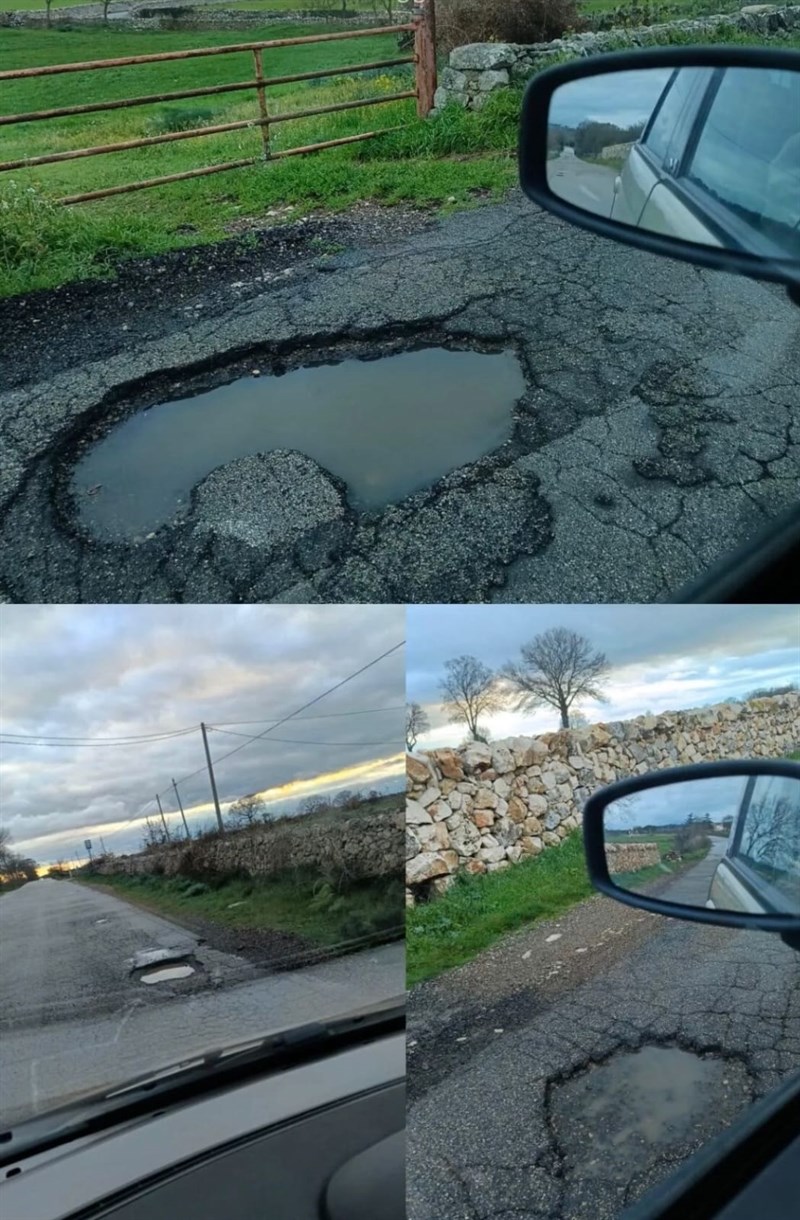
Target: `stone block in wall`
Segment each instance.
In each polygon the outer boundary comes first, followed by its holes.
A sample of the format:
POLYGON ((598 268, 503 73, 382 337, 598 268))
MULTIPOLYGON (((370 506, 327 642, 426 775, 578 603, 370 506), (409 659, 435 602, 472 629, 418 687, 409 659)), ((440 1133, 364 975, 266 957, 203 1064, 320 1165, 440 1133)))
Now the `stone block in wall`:
POLYGON ((469 859, 465 864, 465 871, 470 874, 475 875, 483 874, 487 871, 485 861, 478 859, 469 859))
POLYGON ((416 784, 421 784, 428 785, 433 777, 433 775, 430 765, 427 761, 415 756, 411 754, 406 754, 406 769, 407 779, 416 784))
POLYGON ((479 742, 471 742, 463 751, 462 760, 464 772, 468 775, 485 771, 492 766, 491 752, 488 746, 479 742))
POLYGON ((508 815, 511 820, 518 823, 524 822, 528 814, 527 807, 520 797, 512 796, 508 803, 508 815))
POLYGON ((456 750, 445 750, 432 751, 431 757, 435 760, 436 765, 446 779, 460 782, 465 777, 461 760, 456 750))
POLYGON ((512 44, 494 43, 477 43, 456 48, 451 52, 449 61, 451 69, 484 71, 511 68, 520 56, 520 48, 512 44))
POLYGON ((456 70, 452 66, 443 68, 439 76, 439 86, 448 92, 467 92, 468 77, 465 72, 456 70))
POLYGON ((483 788, 479 788, 475 794, 473 801, 473 811, 489 809, 493 810, 497 809, 499 798, 493 789, 483 788))
POLYGON ((487 809, 474 810, 471 816, 472 823, 479 829, 487 828, 493 826, 495 818, 493 810, 487 809))
POLYGON ((544 847, 542 839, 538 836, 524 835, 519 842, 523 855, 532 856, 540 854, 544 847))
POLYGON ((411 799, 407 799, 406 804, 406 823, 412 825, 421 825, 432 822, 431 816, 425 808, 418 802, 411 799))
POLYGON ((458 860, 457 852, 451 850, 440 852, 422 852, 414 859, 408 862, 406 870, 406 878, 409 885, 417 884, 431 880, 436 877, 448 874, 456 869, 458 860))

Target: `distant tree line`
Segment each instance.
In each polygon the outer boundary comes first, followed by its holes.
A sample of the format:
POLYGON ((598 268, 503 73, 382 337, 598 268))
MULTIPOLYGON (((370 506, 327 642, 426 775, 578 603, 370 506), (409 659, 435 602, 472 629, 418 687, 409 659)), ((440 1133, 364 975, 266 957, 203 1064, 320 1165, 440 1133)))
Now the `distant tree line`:
POLYGON ((576 128, 554 125, 548 131, 548 146, 551 152, 561 152, 566 147, 573 147, 577 156, 582 158, 598 156, 604 148, 614 145, 632 143, 639 139, 643 130, 642 122, 623 128, 611 123, 586 120, 576 128))
POLYGON ((0 827, 0 884, 13 885, 36 879, 38 875, 36 861, 30 858, 19 855, 11 849, 12 839, 8 829, 0 827))

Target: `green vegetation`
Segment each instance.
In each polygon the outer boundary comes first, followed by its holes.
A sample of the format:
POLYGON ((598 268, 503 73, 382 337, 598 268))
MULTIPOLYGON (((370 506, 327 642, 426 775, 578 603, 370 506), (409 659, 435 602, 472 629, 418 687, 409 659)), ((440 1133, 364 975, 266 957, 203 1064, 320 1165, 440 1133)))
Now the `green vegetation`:
MULTIPOLYGON (((274 151, 404 123, 404 130, 374 142, 213 175, 68 208, 53 202, 62 196, 261 154, 261 135, 257 128, 12 172, 0 176, 0 295, 10 295, 79 279, 110 275, 121 258, 218 241, 234 234, 243 220, 291 204, 306 213, 318 207, 335 212, 362 200, 451 208, 469 205, 479 195, 501 195, 514 180, 519 94, 503 94, 479 116, 454 108, 428 124, 417 119, 413 100, 275 124, 270 133, 274 151)), ((252 119, 258 111, 252 91, 157 106, 147 106, 3 129, 3 160, 133 139, 184 126, 189 108, 202 126, 252 119)), ((74 104, 247 79, 253 69, 248 57, 240 54, 10 82, 0 85, 2 110, 16 112, 74 104)), ((77 33, 13 30, 4 32, 0 68, 114 57, 236 42, 242 32, 135 34, 99 29, 77 33)), ((273 114, 393 93, 413 87, 410 72, 399 70, 275 87, 267 92, 273 114)), ((292 47, 264 54, 269 73, 281 75, 397 55, 393 37, 292 47)), ((280 37, 308 31, 291 25, 262 31, 265 37, 280 37)))
POLYGON ((558 847, 549 849, 536 858, 523 861, 507 869, 476 877, 460 874, 449 890, 440 898, 406 911, 407 982, 411 986, 470 960, 504 934, 538 919, 553 916, 591 895, 592 889, 586 870, 581 835, 576 831, 558 847))
MULTIPOLYGON (((644 13, 648 14, 644 23, 666 21, 672 18, 693 17, 738 10, 743 6, 743 0, 628 0, 627 4, 624 0, 580 0, 579 7, 582 14, 591 15, 609 12, 624 14, 628 11, 631 15, 644 13)), ((635 19, 637 24, 641 18, 637 15, 635 19)))
POLYGON ((267 879, 249 879, 238 877, 205 878, 179 877, 81 874, 80 881, 108 887, 121 897, 166 915, 206 919, 229 928, 267 929, 293 933, 317 945, 330 947, 341 942, 368 936, 379 938, 402 935, 403 913, 403 883, 400 877, 388 877, 337 888, 310 871, 295 870, 267 879))
POLYGON ((675 879, 704 858, 710 849, 710 839, 706 845, 686 852, 678 859, 669 861, 663 859, 663 849, 661 863, 630 872, 612 873, 611 878, 620 888, 641 893, 649 883, 667 878, 675 879))

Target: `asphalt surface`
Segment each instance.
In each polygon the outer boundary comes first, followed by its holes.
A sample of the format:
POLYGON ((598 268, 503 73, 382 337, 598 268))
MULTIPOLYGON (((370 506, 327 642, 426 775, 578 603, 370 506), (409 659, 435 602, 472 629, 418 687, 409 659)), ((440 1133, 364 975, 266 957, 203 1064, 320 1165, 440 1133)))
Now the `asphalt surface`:
POLYGON ((614 184, 619 172, 611 168, 585 161, 575 156, 573 149, 568 149, 558 158, 548 162, 548 185, 557 196, 581 208, 606 218, 610 217, 614 198, 614 184))
POLYGON ((569 227, 513 194, 504 204, 478 207, 434 223, 429 216, 365 209, 354 219, 297 222, 253 243, 183 251, 129 267, 115 284, 81 286, 0 303, 2 341, 0 595, 17 602, 290 602, 649 601, 669 597, 796 499, 800 445, 800 312, 779 288, 650 256, 569 227), (321 468, 291 453, 239 459, 198 485, 188 517, 132 544, 99 543, 80 530, 69 487, 71 471, 84 447, 129 414, 259 370, 261 375, 348 356, 374 356, 430 344, 516 352, 530 389, 517 405, 513 438, 494 453, 381 513, 357 514, 348 505, 345 487, 321 468))
POLYGON ((404 946, 395 944, 286 973, 270 974, 235 954, 217 952, 181 927, 110 896, 71 882, 43 879, 0 897, 0 1120, 14 1123, 93 1089, 117 1083, 201 1051, 236 1042, 288 1025, 334 1016, 358 1006, 402 994, 405 984, 404 946), (134 955, 143 949, 179 949, 189 954, 180 963, 193 965, 193 975, 173 981, 144 984, 141 970, 132 971, 134 955))
POLYGON ((755 1100, 800 1068, 800 977, 797 954, 769 935, 680 923, 626 908, 598 896, 551 920, 504 939, 471 964, 411 990, 409 1027, 408 1220, 615 1220, 625 1207, 675 1170, 707 1140, 730 1125, 755 1100))
POLYGON ((682 903, 691 906, 705 907, 709 897, 711 884, 718 865, 724 855, 728 845, 727 838, 712 838, 710 850, 703 859, 658 892, 658 896, 666 901, 682 903))

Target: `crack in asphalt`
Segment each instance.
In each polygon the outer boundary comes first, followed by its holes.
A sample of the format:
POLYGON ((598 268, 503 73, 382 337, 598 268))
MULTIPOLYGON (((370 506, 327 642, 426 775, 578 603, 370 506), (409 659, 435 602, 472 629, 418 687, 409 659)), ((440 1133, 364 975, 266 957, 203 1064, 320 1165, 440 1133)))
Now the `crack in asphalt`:
MULTIPOLYGON (((331 258, 308 257, 308 238, 284 229, 275 265, 289 264, 262 290, 231 301, 230 274, 245 275, 241 248, 203 250, 210 272, 172 281, 209 305, 201 317, 187 318, 159 287, 157 317, 165 317, 164 334, 153 337, 147 309, 161 272, 188 264, 170 256, 150 260, 142 282, 127 286, 115 317, 106 285, 95 291, 110 308, 105 329, 126 328, 125 336, 96 336, 84 318, 75 324, 74 353, 58 348, 61 367, 32 381, 24 369, 44 367, 44 347, 36 335, 26 343, 19 373, 8 359, 13 388, 0 394, 0 438, 3 442, 0 586, 15 601, 646 601, 668 596, 795 499, 799 467, 800 374, 794 361, 800 316, 776 288, 631 251, 569 228, 513 194, 506 202, 452 215, 441 222, 404 215, 400 233, 381 246, 381 225, 392 226, 385 211, 349 223, 348 250, 331 258), (273 549, 222 532, 213 498, 195 496, 188 522, 165 527, 147 542, 108 546, 82 536, 64 488, 79 448, 134 410, 232 378, 256 358, 263 372, 352 355, 356 349, 374 356, 423 344, 516 351, 529 389, 518 406, 515 442, 376 515, 354 515, 337 480, 320 468, 309 478, 308 497, 333 487, 340 500, 336 518, 301 533, 292 523, 273 549)), ((251 501, 269 511, 269 493, 254 461, 241 459, 251 501)), ((52 304, 52 330, 69 335, 60 292, 35 295, 37 312, 52 304)), ((262 279, 270 275, 268 249, 251 255, 262 279)), ((73 290, 85 305, 92 292, 81 284, 73 290)))
MULTIPOLYGON (((610 912, 607 900, 592 899, 553 921, 544 921, 502 940, 471 963, 411 990, 409 1006, 409 1220, 456 1220, 514 1215, 552 1220, 610 1220, 737 1117, 742 1110, 800 1068, 800 975, 795 954, 773 938, 610 912), (663 1112, 660 1139, 640 1145, 627 1108, 605 1094, 603 1073, 621 1063, 620 1057, 654 1049, 679 1051, 696 1059, 702 1081, 686 1116, 663 1112), (548 979, 547 965, 556 954, 568 965, 555 980, 548 979), (602 926, 601 948, 575 957, 575 947, 595 942, 602 926), (557 948, 545 941, 552 926, 560 929, 557 948), (602 1117, 585 1104, 600 1097, 602 1117)), ((639 1108, 646 1114, 660 1103, 640 1086, 639 1108)))

